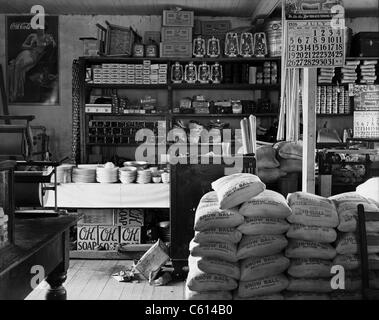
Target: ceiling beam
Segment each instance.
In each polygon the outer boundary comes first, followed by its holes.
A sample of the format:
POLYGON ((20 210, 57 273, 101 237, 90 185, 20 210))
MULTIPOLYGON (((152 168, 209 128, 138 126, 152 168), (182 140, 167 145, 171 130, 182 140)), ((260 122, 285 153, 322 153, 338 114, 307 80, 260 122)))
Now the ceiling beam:
POLYGON ((252 18, 253 23, 259 23, 259 19, 260 20, 264 19, 269 15, 280 5, 282 1, 280 0, 260 0, 260 1, 257 6, 253 13, 252 18))

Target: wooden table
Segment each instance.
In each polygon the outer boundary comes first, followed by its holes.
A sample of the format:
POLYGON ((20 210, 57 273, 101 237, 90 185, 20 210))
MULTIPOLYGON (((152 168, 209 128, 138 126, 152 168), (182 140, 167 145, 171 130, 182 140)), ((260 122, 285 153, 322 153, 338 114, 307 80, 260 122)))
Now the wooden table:
POLYGON ((66 291, 62 285, 66 278, 66 273, 69 266, 69 230, 71 226, 75 225, 78 219, 77 215, 65 215, 59 217, 24 219, 15 219, 15 244, 0 250, 0 300, 16 300, 24 299, 33 289, 33 284, 38 279, 38 283, 45 279, 50 286, 46 294, 46 299, 51 300, 62 300, 66 299, 66 291))

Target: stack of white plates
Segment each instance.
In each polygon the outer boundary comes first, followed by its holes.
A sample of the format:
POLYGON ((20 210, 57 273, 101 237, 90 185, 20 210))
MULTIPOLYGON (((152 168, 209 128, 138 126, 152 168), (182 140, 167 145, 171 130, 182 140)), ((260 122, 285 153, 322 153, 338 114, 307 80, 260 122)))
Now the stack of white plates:
POLYGON ((110 168, 106 168, 103 166, 98 166, 96 170, 96 181, 100 183, 114 183, 118 182, 118 167, 110 168))
POLYGON ((75 183, 95 183, 96 181, 96 167, 92 166, 79 166, 72 169, 72 182, 75 183))
POLYGON ((151 183, 152 175, 151 171, 148 169, 144 169, 146 170, 138 170, 137 173, 137 183, 142 184, 146 184, 151 183))
POLYGON ((119 179, 122 183, 126 184, 130 183, 134 183, 136 179, 137 175, 137 169, 136 167, 132 167, 128 166, 130 167, 124 167, 119 169, 119 179))

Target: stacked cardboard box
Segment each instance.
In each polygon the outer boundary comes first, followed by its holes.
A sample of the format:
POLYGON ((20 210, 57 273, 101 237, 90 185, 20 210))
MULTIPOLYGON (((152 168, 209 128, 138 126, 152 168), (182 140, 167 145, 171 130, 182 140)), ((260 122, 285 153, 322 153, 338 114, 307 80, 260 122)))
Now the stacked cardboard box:
POLYGON ((128 64, 106 63, 93 66, 92 77, 93 83, 98 84, 167 84, 167 64, 151 64, 151 60, 145 60, 143 64, 128 64))
POLYGON ((118 210, 106 209, 82 209, 80 210, 83 215, 83 219, 78 223, 77 232, 77 251, 92 251, 97 250, 116 251, 119 244, 141 244, 141 228, 144 224, 144 211, 141 209, 122 209, 118 210))
POLYGON ((181 11, 163 10, 163 26, 161 32, 160 57, 182 57, 184 58, 192 56, 192 29, 194 25, 194 15, 193 11, 181 11))

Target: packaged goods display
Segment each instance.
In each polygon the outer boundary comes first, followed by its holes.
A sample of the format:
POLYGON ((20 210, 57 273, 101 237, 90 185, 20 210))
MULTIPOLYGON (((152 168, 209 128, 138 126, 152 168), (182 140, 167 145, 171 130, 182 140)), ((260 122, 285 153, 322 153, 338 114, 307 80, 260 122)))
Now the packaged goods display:
POLYGON ((168 64, 152 64, 150 60, 144 60, 143 64, 108 63, 104 63, 96 65, 92 65, 89 76, 86 83, 99 84, 140 84, 167 84, 167 74, 168 64))

